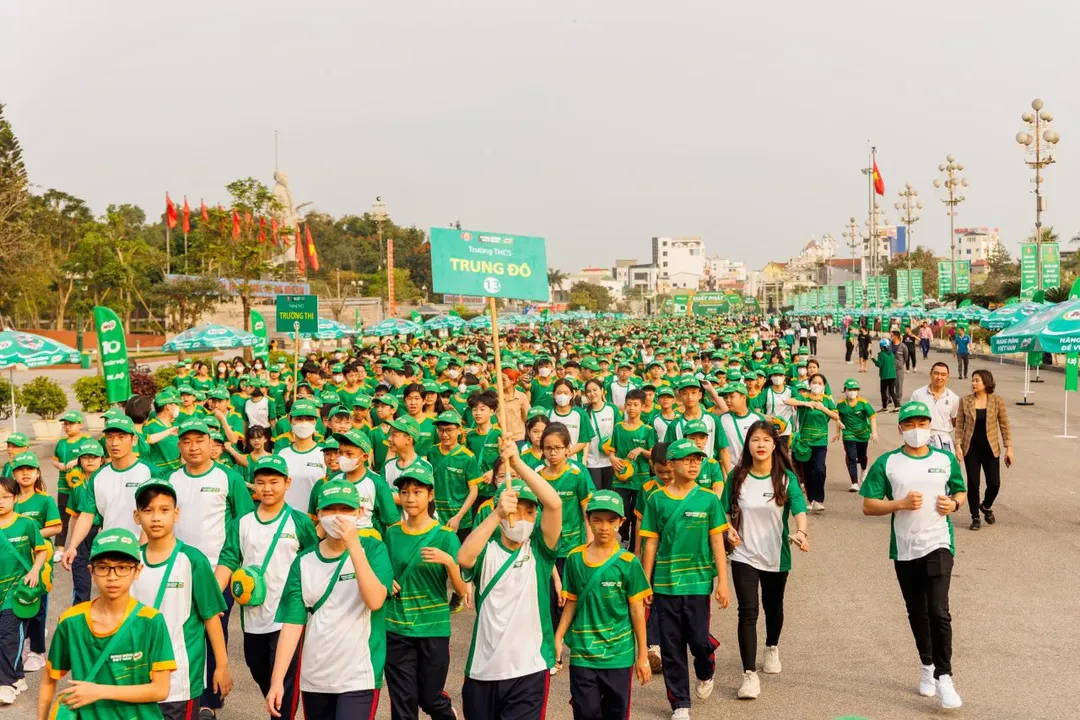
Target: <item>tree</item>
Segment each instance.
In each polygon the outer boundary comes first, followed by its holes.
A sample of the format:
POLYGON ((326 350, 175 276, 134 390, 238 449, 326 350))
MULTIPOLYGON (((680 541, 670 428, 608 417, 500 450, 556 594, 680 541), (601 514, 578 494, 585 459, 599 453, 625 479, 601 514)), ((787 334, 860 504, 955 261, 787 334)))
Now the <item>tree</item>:
POLYGON ((1002 243, 997 243, 991 246, 987 256, 987 264, 990 275, 996 279, 1002 279, 1008 277, 1019 277, 1019 264, 1013 261, 1010 254, 1002 243))
POLYGON ((890 275, 890 286, 896 289, 896 270, 908 270, 910 260, 910 268, 914 270, 919 269, 923 270, 923 290, 926 295, 936 296, 938 289, 938 272, 937 259, 931 251, 919 245, 915 250, 909 253, 899 254, 886 261, 883 266, 883 274, 890 275))
POLYGON ((148 299, 168 317, 167 327, 176 331, 181 331, 199 324, 202 317, 213 309, 223 298, 222 286, 217 279, 208 277, 185 278, 167 280, 153 286, 148 299))
POLYGON ((329 278, 312 279, 311 284, 312 292, 320 296, 320 303, 325 302, 329 307, 335 320, 340 322, 348 297, 358 295, 366 290, 366 285, 358 273, 351 271, 342 271, 339 267, 335 269, 329 278))
POLYGON ((19 270, 28 264, 31 246, 30 227, 27 216, 30 199, 27 173, 22 158, 21 146, 10 124, 3 116, 4 105, 0 103, 0 257, 5 258, 5 272, 0 274, 0 315, 12 312, 18 285, 19 270))
POLYGON ((561 288, 562 284, 567 277, 566 273, 554 268, 549 268, 547 272, 547 278, 549 287, 553 293, 561 288))
POLYGON ((578 281, 573 284, 570 290, 569 309, 582 309, 597 312, 607 311, 614 303, 610 293, 606 287, 584 281, 578 281))

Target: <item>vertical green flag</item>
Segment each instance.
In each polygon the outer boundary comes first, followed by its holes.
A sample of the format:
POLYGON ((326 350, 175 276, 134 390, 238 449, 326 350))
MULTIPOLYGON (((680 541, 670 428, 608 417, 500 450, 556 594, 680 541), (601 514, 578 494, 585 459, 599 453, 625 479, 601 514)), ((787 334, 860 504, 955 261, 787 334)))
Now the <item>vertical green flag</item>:
POLYGON ((253 353, 255 358, 259 358, 267 363, 269 357, 267 327, 263 317, 257 310, 250 310, 250 323, 251 331, 255 336, 259 338, 259 344, 253 347, 253 353))
POLYGON ((907 270, 897 270, 896 273, 897 282, 896 283, 897 301, 901 306, 905 305, 909 299, 909 274, 907 270))
POLYGON ((938 299, 941 300, 946 296, 953 293, 952 270, 952 265, 951 261, 938 261, 938 299))
POLYGON ((131 389, 126 342, 124 328, 119 318, 112 309, 102 306, 94 306, 93 312, 100 356, 104 375, 106 395, 109 404, 127 401, 131 395, 131 389))
POLYGON ((1070 353, 1066 355, 1065 376, 1065 390, 1073 392, 1080 390, 1080 382, 1078 382, 1078 360, 1080 360, 1080 354, 1076 353, 1070 353))
POLYGON ((1021 294, 1020 296, 1022 300, 1030 300, 1037 287, 1037 245, 1034 243, 1025 243, 1021 245, 1020 271, 1021 287, 1021 294))
POLYGON ((1042 285, 1044 289, 1058 287, 1061 283, 1061 268, 1059 247, 1058 243, 1041 243, 1041 249, 1042 285))
POLYGON ((922 306, 924 294, 923 283, 923 270, 910 270, 909 287, 909 291, 910 299, 922 306))
POLYGON ((956 270, 955 287, 957 293, 970 293, 970 260, 956 260, 956 270))

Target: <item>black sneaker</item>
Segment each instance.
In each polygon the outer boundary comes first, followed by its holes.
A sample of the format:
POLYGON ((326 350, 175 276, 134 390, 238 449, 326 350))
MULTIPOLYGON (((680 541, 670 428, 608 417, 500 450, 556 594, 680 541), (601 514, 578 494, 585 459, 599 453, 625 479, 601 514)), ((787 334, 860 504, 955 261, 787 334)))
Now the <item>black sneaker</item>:
POLYGON ((216 720, 216 713, 213 709, 207 708, 201 708, 199 714, 199 720, 216 720))
POLYGON ((993 512, 990 508, 980 507, 981 511, 985 519, 986 525, 991 525, 995 524, 996 520, 993 512))
POLYGON ((974 517, 970 526, 970 530, 977 531, 981 529, 981 522, 978 517, 974 517))

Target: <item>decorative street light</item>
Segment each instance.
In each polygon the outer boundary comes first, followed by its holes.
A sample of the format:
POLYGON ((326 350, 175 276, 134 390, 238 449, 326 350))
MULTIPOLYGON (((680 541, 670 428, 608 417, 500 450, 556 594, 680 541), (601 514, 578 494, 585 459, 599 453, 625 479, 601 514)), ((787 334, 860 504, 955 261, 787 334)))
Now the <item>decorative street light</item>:
MULTIPOLYGON (((385 240, 386 266, 387 272, 386 276, 387 292, 387 317, 393 317, 394 311, 393 241, 392 237, 385 240)), ((377 196, 373 205, 373 215, 377 228, 377 236, 381 250, 383 246, 382 224, 389 219, 385 203, 381 196, 377 196)))
POLYGON ((911 259, 911 254, 913 247, 911 226, 920 219, 920 214, 923 208, 922 202, 917 201, 918 191, 912 188, 911 183, 906 183, 904 190, 899 193, 901 201, 894 204, 894 208, 901 213, 900 219, 906 224, 906 245, 907 267, 910 283, 911 259))
POLYGON ((1041 214, 1046 208, 1045 200, 1041 195, 1042 169, 1055 162, 1052 151, 1053 147, 1060 141, 1060 133, 1048 128, 1054 117, 1049 111, 1045 110, 1043 101, 1037 98, 1032 101, 1031 106, 1034 111, 1022 113, 1022 120, 1027 124, 1029 132, 1022 131, 1016 134, 1015 138, 1018 143, 1025 147, 1025 154, 1028 158, 1024 162, 1035 171, 1036 220, 1035 226, 1037 290, 1043 288, 1041 245, 1043 241, 1041 227, 1041 214))
POLYGON ((940 198, 947 207, 947 213, 950 219, 950 252, 952 292, 956 293, 957 285, 955 232, 955 217, 957 213, 956 206, 965 200, 965 196, 958 195, 959 189, 968 186, 968 178, 962 178, 961 174, 964 170, 963 164, 956 161, 954 155, 950 154, 946 156, 946 162, 938 165, 938 170, 942 173, 942 177, 933 181, 934 187, 938 189, 944 188, 948 196, 940 198))

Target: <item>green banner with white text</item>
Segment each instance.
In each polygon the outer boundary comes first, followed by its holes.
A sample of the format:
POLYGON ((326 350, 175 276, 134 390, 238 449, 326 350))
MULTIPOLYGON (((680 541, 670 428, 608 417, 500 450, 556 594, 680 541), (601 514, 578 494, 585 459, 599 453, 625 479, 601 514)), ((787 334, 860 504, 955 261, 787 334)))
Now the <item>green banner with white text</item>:
POLYGON ((264 319, 260 312, 251 309, 250 314, 250 322, 251 332, 260 340, 259 344, 253 347, 253 353, 254 357, 267 362, 269 357, 267 327, 264 319))
POLYGON ((110 404, 125 402, 131 397, 131 387, 126 342, 124 328, 119 318, 112 309, 102 306, 94 306, 93 313, 104 377, 107 400, 110 404))

